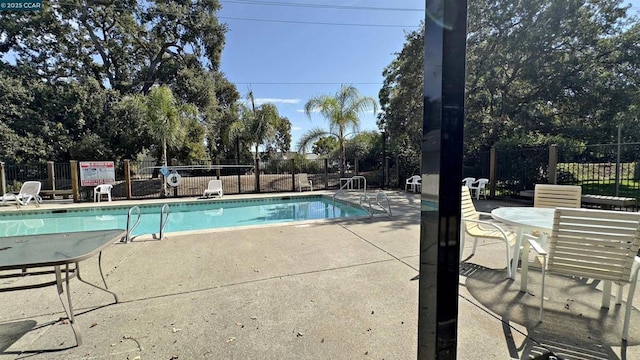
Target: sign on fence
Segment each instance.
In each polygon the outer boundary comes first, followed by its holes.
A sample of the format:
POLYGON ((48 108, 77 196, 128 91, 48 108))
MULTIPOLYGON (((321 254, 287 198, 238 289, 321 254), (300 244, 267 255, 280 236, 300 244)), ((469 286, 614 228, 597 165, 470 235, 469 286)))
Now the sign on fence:
POLYGON ((113 161, 97 161, 93 162, 79 162, 80 172, 80 178, 81 186, 94 186, 102 184, 110 184, 115 182, 115 167, 113 161))

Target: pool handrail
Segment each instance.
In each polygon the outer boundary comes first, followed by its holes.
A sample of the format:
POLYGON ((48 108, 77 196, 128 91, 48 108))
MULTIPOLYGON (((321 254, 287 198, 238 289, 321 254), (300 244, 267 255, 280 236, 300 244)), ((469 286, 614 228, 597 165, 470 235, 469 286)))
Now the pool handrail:
POLYGON ((127 222, 125 240, 124 242, 127 243, 131 242, 131 234, 135 229, 137 227, 141 220, 141 210, 139 206, 136 205, 129 209, 127 216, 127 222), (137 210, 137 218, 135 223, 132 227, 131 225, 131 220, 132 214, 134 210, 137 210))
POLYGON ((346 181, 344 185, 341 186, 338 190, 333 196, 333 204, 335 207, 335 199, 337 195, 344 191, 344 189, 348 189, 352 188, 353 183, 353 179, 364 180, 363 195, 366 195, 367 187, 367 181, 365 177, 363 176, 355 175, 357 176, 353 176, 346 181))
POLYGON ((391 208, 390 205, 388 197, 383 191, 378 191, 376 195, 376 201, 378 205, 384 211, 389 215, 387 216, 392 216, 391 208), (382 198, 386 201, 386 207, 384 207, 380 202, 380 198, 382 194, 382 198))
MULTIPOLYGON (((376 202, 381 211, 384 211, 388 216, 392 216, 391 208, 389 202, 387 195, 382 191, 379 190, 376 194, 376 202), (386 208, 380 201, 381 196, 386 202, 386 208)), ((371 196, 364 194, 359 195, 359 203, 360 207, 368 213, 370 218, 371 219, 375 213, 375 211, 371 204, 371 196), (366 200, 368 207, 369 208, 365 208, 365 207, 361 201, 366 200)))
POLYGON ((158 239, 161 240, 164 238, 164 230, 168 223, 168 222, 170 215, 170 209, 169 205, 165 203, 162 207, 160 213, 160 228, 159 232, 158 239), (166 217, 164 216, 166 213, 166 217))

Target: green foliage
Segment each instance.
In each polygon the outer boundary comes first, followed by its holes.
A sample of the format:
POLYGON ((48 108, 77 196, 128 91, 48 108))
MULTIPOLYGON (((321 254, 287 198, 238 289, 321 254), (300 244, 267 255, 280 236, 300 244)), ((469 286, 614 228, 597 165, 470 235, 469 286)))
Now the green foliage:
MULTIPOLYGON (((624 123, 623 141, 636 141, 640 133, 639 107, 640 99, 640 48, 640 25, 637 18, 628 16, 621 0, 566 1, 536 0, 522 2, 479 0, 468 3, 467 67, 464 147, 465 163, 479 160, 477 152, 492 148, 513 148, 553 144, 564 145, 573 144, 578 149, 585 144, 616 141, 618 124, 624 123)), ((424 28, 407 34, 404 48, 383 71, 385 81, 379 95, 382 110, 377 125, 388 134, 390 151, 399 154, 401 172, 410 174, 419 159, 422 137, 423 110, 424 28)))
MULTIPOLYGON (((218 71, 226 27, 218 22, 216 14, 220 7, 218 0, 178 1, 116 1, 110 2, 73 1, 46 7, 37 12, 5 12, 0 23, 0 85, 0 123, 8 128, 5 135, 12 145, 0 151, 0 158, 20 161, 45 159, 64 162, 70 159, 111 159, 134 158, 143 150, 154 146, 146 119, 132 112, 126 97, 138 94, 148 95, 154 85, 163 84, 171 88, 178 104, 194 104, 198 109, 202 133, 210 154, 228 153, 234 150, 232 144, 224 141, 225 125, 237 117, 234 106, 239 96, 235 87, 218 71)), ((180 153, 207 157, 197 145, 188 149, 174 149, 180 153)))
POLYGON ((256 107, 254 103, 253 93, 251 91, 248 96, 251 106, 249 107, 242 103, 237 104, 240 113, 239 117, 229 124, 227 132, 227 137, 230 141, 236 139, 245 144, 254 145, 254 155, 258 158, 259 152, 259 148, 261 145, 265 147, 267 153, 272 153, 278 150, 282 152, 287 152, 290 146, 291 137, 290 134, 291 124, 288 118, 280 116, 277 107, 271 103, 266 103, 256 107))
POLYGON ((321 136, 313 145, 312 149, 312 153, 318 155, 324 156, 333 157, 332 153, 336 153, 339 147, 337 139, 333 137, 329 136, 321 136))
POLYGON ((372 131, 359 133, 345 143, 345 151, 348 159, 358 159, 359 163, 359 170, 366 171, 381 168, 382 160, 382 137, 378 132, 372 131))
POLYGON ((148 134, 162 150, 162 163, 166 166, 168 162, 168 148, 177 153, 181 148, 182 156, 181 160, 185 159, 189 160, 204 159, 205 150, 203 140, 202 126, 198 121, 199 114, 197 108, 190 104, 179 104, 168 86, 153 87, 147 96, 138 95, 127 99, 127 106, 131 109, 132 117, 143 117, 146 121, 148 134), (190 136, 187 141, 187 133, 190 136))

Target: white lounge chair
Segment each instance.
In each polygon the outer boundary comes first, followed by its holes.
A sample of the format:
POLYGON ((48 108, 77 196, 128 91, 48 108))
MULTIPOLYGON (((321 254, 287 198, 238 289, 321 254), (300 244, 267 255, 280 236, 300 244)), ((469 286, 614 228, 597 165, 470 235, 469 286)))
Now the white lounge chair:
POLYGON ((296 175, 298 191, 300 191, 301 192, 303 188, 310 188, 310 191, 313 191, 313 186, 312 181, 308 179, 307 173, 300 173, 296 175))
POLYGON ((203 197, 207 198, 211 196, 218 195, 221 199, 223 196, 222 180, 213 179, 208 182, 208 188, 204 190, 203 197))
POLYGON ((96 186, 94 189, 94 202, 100 202, 103 195, 107 195, 108 201, 110 202, 112 201, 111 192, 113 185, 109 184, 103 184, 96 186))
POLYGON ((19 208, 22 205, 28 205, 31 200, 34 200, 36 207, 39 207, 39 203, 41 202, 41 198, 39 194, 41 189, 41 183, 38 181, 27 181, 23 183, 18 194, 13 194, 9 193, 2 195, 2 203, 5 204, 9 202, 15 203, 19 208))

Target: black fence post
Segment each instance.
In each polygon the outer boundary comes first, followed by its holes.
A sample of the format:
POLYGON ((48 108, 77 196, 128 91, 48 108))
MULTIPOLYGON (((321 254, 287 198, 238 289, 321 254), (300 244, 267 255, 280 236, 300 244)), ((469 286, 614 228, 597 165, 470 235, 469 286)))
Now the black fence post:
POLYGON ((256 193, 260 193, 260 173, 259 162, 259 158, 255 158, 254 162, 255 162, 254 166, 255 168, 255 172, 254 176, 255 182, 255 191, 256 193))
POLYGON ((290 160, 290 171, 292 175, 291 179, 292 183, 292 188, 291 186, 292 191, 295 191, 295 184, 296 174, 295 159, 293 158, 291 159, 290 160))
POLYGON ((4 195, 5 194, 7 193, 6 172, 5 169, 5 162, 0 162, 0 193, 4 195))
POLYGON ((386 175, 387 164, 386 153, 386 136, 385 132, 381 132, 382 140, 382 181, 381 188, 383 191, 385 187, 386 175))
POLYGON ((557 145, 553 144, 549 146, 549 152, 548 175, 548 182, 551 184, 557 184, 557 145))
POLYGON ((495 198, 496 183, 497 179, 496 174, 496 168, 497 170, 496 161, 497 157, 496 150, 494 146, 491 147, 490 156, 489 176, 490 194, 490 198, 495 198))
POLYGON ((324 161, 324 186, 325 190, 328 189, 328 159, 325 158, 324 161))

